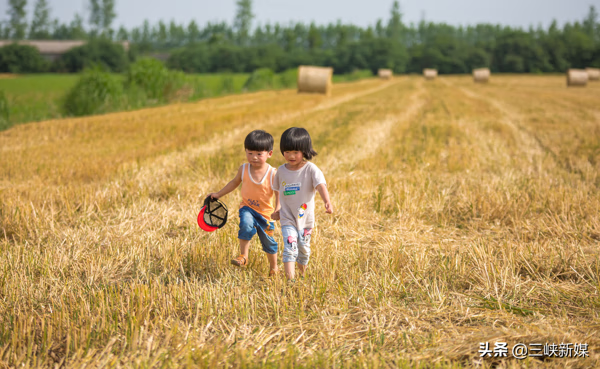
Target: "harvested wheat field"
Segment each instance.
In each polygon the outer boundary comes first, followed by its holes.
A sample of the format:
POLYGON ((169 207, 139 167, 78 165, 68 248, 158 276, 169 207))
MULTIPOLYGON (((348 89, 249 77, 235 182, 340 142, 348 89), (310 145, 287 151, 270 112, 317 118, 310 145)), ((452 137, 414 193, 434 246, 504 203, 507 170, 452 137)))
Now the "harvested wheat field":
MULTIPOLYGON (((472 76, 441 77, 430 83, 416 76, 333 85, 331 97, 298 94, 294 91, 253 93, 125 113, 22 125, 0 133, 0 367, 71 367, 394 367, 600 367, 600 84, 568 90, 563 77, 495 76, 492 84, 472 84, 472 76), (290 126, 307 127, 319 156, 314 161, 325 173, 336 213, 326 216, 320 197, 316 199, 318 225, 311 244, 313 250, 306 280, 290 285, 283 278, 268 279, 268 265, 256 239, 251 242, 250 267, 242 271, 228 264, 238 251, 237 230, 239 190, 223 198, 230 208, 230 222, 216 233, 203 233, 195 222, 204 196, 223 187, 244 161, 243 138, 252 129, 266 129, 277 138, 290 126), (517 344, 578 344, 570 356, 587 352, 590 357, 513 359, 510 349, 517 344), (480 357, 481 343, 507 342, 508 357, 480 357)), ((275 167, 285 162, 277 149, 270 162, 275 167)))

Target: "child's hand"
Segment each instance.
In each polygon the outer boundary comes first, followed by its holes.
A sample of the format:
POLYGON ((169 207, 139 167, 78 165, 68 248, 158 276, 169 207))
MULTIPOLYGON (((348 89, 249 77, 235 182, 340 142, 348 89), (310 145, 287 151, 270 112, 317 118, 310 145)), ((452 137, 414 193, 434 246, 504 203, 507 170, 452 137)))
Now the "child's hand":
POLYGON ((317 185, 316 189, 319 193, 321 197, 324 202, 327 215, 328 214, 332 214, 333 212, 333 206, 329 197, 329 193, 328 193, 326 185, 324 183, 317 185))
POLYGON ((220 198, 221 196, 217 193, 211 193, 207 196, 211 197, 211 198, 216 200, 220 198))
POLYGON ((279 210, 272 213, 271 218, 273 220, 280 220, 280 212, 279 210))

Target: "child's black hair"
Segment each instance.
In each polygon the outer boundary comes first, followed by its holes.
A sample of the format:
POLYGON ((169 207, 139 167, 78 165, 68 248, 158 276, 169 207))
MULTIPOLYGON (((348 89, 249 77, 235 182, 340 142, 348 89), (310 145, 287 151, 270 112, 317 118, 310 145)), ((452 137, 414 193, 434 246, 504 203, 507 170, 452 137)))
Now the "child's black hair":
POLYGON ((253 151, 266 151, 268 152, 273 150, 274 140, 272 135, 262 130, 254 130, 247 135, 244 142, 244 146, 246 150, 253 151))
POLYGON ((280 142, 280 149, 282 154, 287 151, 299 151, 303 153, 303 157, 307 160, 310 160, 318 154, 313 148, 311 138, 309 134, 306 129, 297 127, 293 127, 288 129, 282 134, 280 142))

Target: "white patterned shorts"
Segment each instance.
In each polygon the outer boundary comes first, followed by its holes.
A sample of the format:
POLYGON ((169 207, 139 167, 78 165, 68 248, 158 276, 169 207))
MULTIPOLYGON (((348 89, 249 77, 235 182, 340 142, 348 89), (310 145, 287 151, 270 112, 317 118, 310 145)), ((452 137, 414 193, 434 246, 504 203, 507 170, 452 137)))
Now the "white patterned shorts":
POLYGON ((286 225, 281 227, 283 238, 283 242, 284 246, 283 251, 283 262, 296 262, 302 265, 307 265, 308 263, 311 251, 310 248, 310 242, 312 229, 305 229, 300 233, 297 228, 293 226, 286 225))

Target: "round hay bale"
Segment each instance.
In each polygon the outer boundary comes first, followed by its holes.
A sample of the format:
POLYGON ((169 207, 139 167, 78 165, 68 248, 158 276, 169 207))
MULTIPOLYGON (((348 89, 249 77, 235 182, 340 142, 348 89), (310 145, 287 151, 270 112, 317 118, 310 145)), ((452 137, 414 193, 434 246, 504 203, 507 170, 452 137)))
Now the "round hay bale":
POLYGON ((387 80, 392 79, 393 75, 393 71, 390 69, 379 69, 378 71, 378 75, 381 79, 385 79, 387 80))
POLYGON ((430 80, 437 78, 438 72, 436 69, 431 69, 425 68, 427 69, 423 69, 423 74, 425 78, 425 79, 430 80))
POLYGON ((473 70, 473 74, 474 82, 477 83, 487 83, 489 80, 491 73, 489 68, 479 68, 473 70))
POLYGON ((586 85, 588 81, 588 75, 586 71, 581 69, 569 69, 567 72, 567 86, 586 86, 586 85))
POLYGON ((333 68, 327 67, 305 66, 299 66, 298 77, 298 93, 318 93, 328 95, 330 94, 332 80, 333 68))
POLYGON ((587 68, 585 69, 588 75, 588 80, 591 81, 600 81, 600 68, 587 68))

